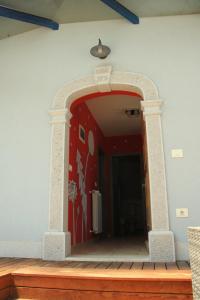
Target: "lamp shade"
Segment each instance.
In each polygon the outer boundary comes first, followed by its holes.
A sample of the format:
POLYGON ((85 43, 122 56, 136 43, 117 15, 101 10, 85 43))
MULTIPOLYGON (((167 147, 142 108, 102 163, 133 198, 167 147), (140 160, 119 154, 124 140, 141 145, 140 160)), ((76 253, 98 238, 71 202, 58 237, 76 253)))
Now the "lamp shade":
POLYGON ((98 45, 95 46, 91 48, 90 52, 92 56, 97 57, 101 59, 105 59, 110 53, 111 51, 109 47, 102 44, 101 39, 99 39, 99 41, 98 45))

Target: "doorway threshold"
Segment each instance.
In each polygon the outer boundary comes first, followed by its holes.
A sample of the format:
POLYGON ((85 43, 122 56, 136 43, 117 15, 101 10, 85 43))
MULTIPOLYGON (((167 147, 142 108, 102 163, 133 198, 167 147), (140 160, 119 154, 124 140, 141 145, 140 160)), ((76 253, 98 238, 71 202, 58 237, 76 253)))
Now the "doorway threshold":
POLYGON ((150 261, 149 252, 146 246, 145 242, 144 237, 140 236, 130 236, 128 237, 116 237, 97 240, 97 239, 92 240, 72 247, 72 252, 70 256, 66 257, 66 260, 75 261, 110 262, 146 262, 150 261))
POLYGON ((66 261, 79 261, 100 262, 149 262, 150 260, 150 259, 149 255, 72 255, 67 257, 66 256, 66 261))

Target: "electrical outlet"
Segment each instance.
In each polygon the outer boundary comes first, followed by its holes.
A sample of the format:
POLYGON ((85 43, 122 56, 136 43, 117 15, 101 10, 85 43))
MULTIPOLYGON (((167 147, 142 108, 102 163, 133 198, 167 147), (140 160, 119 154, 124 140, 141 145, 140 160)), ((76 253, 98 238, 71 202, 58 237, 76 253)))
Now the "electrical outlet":
POLYGON ((180 218, 184 218, 188 217, 188 208, 177 208, 176 211, 176 217, 180 218))

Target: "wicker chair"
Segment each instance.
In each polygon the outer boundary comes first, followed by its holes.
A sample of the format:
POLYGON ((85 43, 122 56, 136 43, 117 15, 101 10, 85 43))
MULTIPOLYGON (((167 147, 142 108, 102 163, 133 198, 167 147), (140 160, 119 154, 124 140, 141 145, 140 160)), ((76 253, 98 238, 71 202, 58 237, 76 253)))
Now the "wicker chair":
POLYGON ((193 296, 195 300, 200 300, 200 227, 190 227, 189 226, 188 231, 189 251, 190 259, 192 274, 192 282, 193 292, 193 296))

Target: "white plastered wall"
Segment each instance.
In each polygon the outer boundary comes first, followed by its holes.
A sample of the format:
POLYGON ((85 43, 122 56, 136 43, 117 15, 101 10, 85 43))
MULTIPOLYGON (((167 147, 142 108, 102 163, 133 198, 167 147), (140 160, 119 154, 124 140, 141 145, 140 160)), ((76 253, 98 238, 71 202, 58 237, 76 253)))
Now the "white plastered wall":
POLYGON ((165 103, 162 117, 164 149, 165 154, 170 227, 175 235, 177 258, 182 259, 188 258, 186 238, 186 226, 194 226, 199 224, 199 215, 198 210, 200 167, 198 163, 200 159, 200 144, 196 130, 199 126, 200 82, 198 62, 200 50, 200 42, 198 38, 200 22, 200 15, 183 16, 141 19, 141 25, 133 26, 124 20, 62 25, 60 31, 54 32, 43 28, 0 41, 0 128, 1 132, 0 145, 0 223, 0 256, 11 256, 42 257, 41 245, 44 232, 48 231, 49 164, 50 158, 50 126, 47 111, 51 108, 54 97, 58 89, 66 83, 92 74, 99 61, 89 55, 89 48, 94 45, 99 37, 112 48, 112 52, 106 62, 112 64, 114 72, 118 70, 145 74, 155 82, 159 90, 159 94, 165 103), (179 207, 189 207, 189 218, 179 220, 175 216, 175 210, 179 207), (170 154, 171 148, 184 148, 184 159, 172 159, 170 154))

